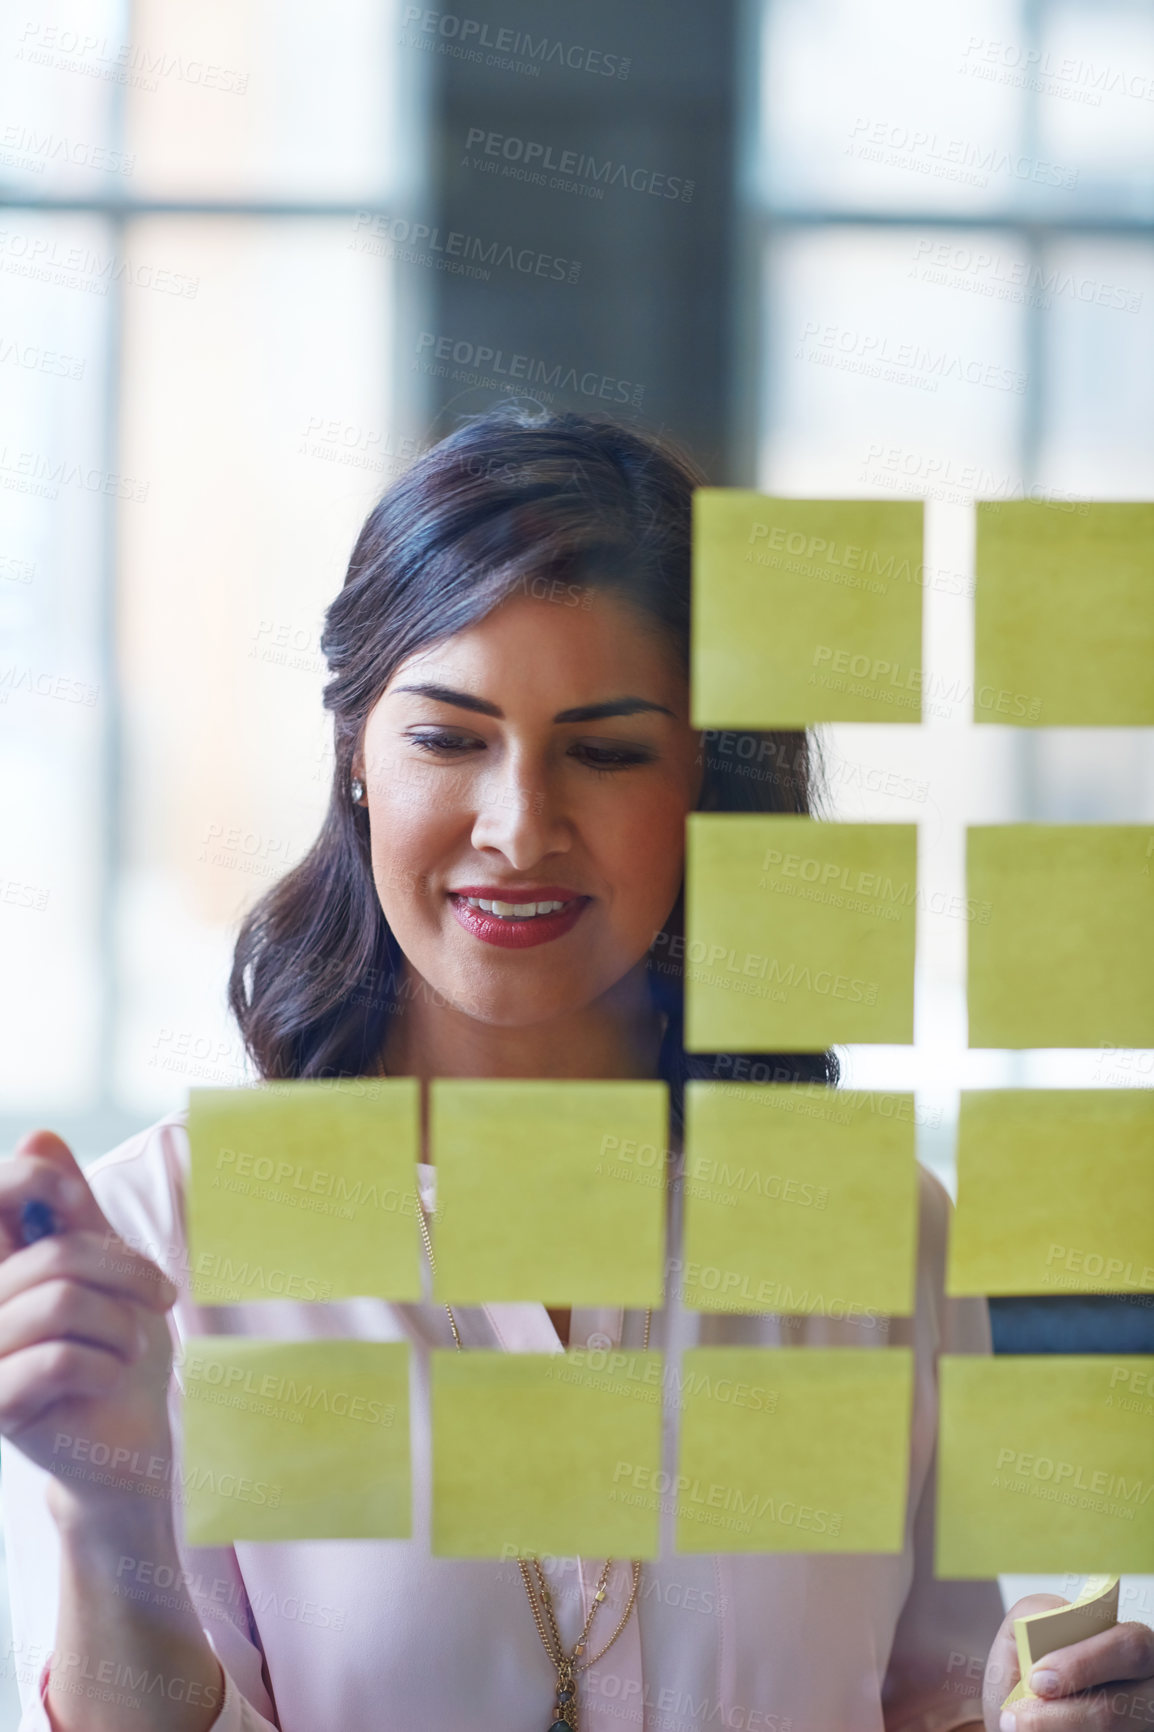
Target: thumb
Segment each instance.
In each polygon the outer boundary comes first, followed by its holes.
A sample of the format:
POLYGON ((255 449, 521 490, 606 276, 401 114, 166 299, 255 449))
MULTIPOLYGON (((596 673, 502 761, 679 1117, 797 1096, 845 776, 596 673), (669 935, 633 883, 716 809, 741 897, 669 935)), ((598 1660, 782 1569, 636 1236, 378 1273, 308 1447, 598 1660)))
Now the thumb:
POLYGON ((38 1188, 36 1176, 32 1175, 21 1185, 19 1195, 8 1203, 18 1219, 21 1202, 34 1196, 49 1204, 57 1218, 57 1227, 110 1233, 115 1231, 101 1209, 77 1160, 66 1142, 57 1133, 39 1128, 20 1139, 13 1152, 13 1158, 34 1161, 40 1170, 39 1175, 46 1182, 38 1188))
POLYGON ((1061 1596, 1045 1593, 1027 1595, 1018 1601, 1007 1611, 991 1649, 986 1670, 983 1694, 987 1704, 996 1708, 1020 1679, 1020 1669, 1014 1623, 1014 1619, 1067 1604, 1061 1596))

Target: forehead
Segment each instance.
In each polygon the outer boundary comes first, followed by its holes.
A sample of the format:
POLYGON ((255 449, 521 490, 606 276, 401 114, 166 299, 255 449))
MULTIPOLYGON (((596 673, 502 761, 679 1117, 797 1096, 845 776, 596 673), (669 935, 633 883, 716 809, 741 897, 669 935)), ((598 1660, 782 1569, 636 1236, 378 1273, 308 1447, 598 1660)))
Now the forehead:
POLYGON ((687 681, 669 644, 656 623, 608 591, 561 583, 550 589, 550 580, 541 579, 544 594, 510 596, 477 623, 416 653, 399 666, 385 690, 415 681, 450 685, 505 706, 517 703, 553 711, 595 699, 624 694, 650 697, 681 713, 688 703, 687 681))

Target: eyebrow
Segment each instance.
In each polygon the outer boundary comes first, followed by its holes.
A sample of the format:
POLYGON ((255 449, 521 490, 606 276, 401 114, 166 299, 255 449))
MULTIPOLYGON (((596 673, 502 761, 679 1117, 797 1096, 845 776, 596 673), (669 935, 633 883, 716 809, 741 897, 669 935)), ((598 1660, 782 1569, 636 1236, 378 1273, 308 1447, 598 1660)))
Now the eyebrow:
MULTIPOLYGON (((637 696, 624 696, 593 704, 578 706, 557 713, 552 719, 555 724, 573 723, 648 712, 657 712, 675 718, 674 712, 667 707, 637 696)), ((472 694, 433 684, 399 686, 392 689, 398 693, 408 693, 503 720, 505 715, 498 706, 472 694)))

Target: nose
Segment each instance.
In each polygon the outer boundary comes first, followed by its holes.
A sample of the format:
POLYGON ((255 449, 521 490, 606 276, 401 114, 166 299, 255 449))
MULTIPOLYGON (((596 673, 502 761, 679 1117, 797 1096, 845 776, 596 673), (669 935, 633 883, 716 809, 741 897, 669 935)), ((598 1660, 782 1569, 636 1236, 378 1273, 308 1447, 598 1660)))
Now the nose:
POLYGON ((561 806, 559 792, 540 761, 529 754, 509 752, 500 766, 496 766, 480 779, 471 839, 477 851, 499 850, 516 870, 524 872, 548 855, 569 850, 572 837, 571 821, 561 806))

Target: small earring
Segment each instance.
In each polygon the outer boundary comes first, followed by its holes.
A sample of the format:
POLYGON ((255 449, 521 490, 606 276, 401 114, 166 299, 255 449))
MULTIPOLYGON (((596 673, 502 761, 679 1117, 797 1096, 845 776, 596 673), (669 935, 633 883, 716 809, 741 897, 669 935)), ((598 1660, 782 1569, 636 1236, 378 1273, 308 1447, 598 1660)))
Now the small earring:
POLYGON ((354 778, 351 783, 351 795, 354 802, 359 804, 364 798, 365 790, 363 782, 358 778, 354 778))

